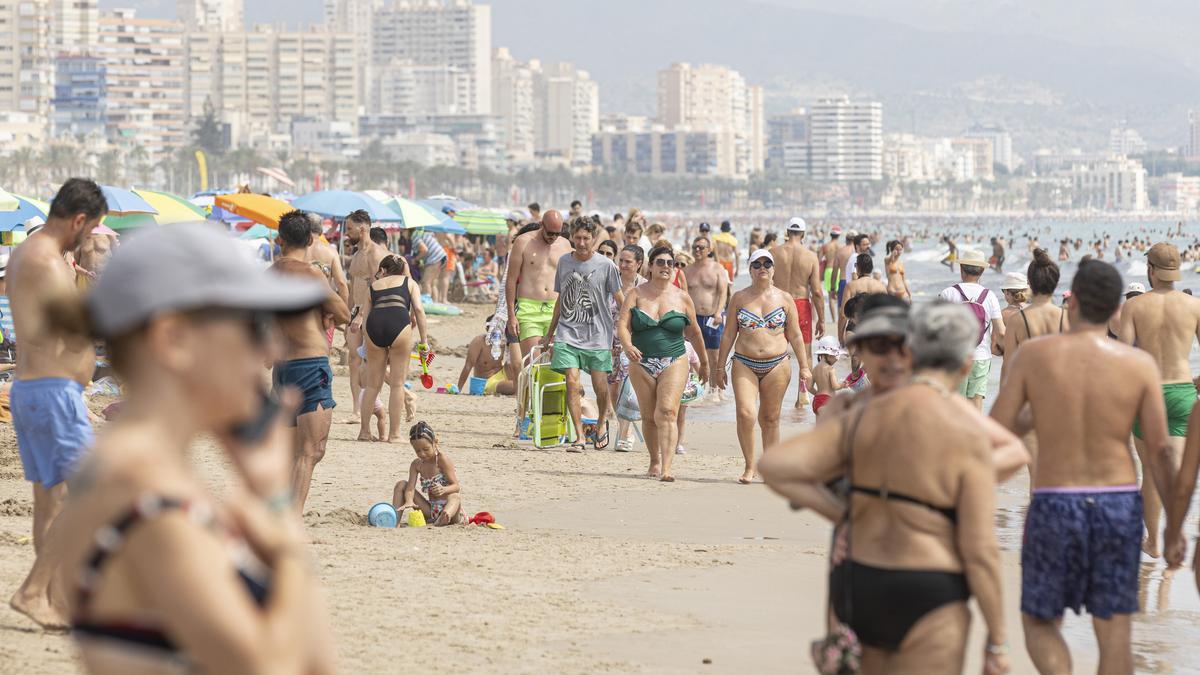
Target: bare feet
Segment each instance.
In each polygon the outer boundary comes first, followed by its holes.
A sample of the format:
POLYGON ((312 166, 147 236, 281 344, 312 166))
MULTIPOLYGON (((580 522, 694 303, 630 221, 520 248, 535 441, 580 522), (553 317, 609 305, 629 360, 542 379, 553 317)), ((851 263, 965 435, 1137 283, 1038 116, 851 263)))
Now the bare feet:
POLYGON ((361 416, 357 411, 351 415, 339 421, 340 424, 360 424, 361 420, 361 416))
POLYGON ((371 442, 377 442, 379 439, 369 433, 365 434, 360 434, 357 438, 358 441, 371 442))
POLYGON ((671 483, 675 482, 675 480, 672 476, 668 475, 665 475, 660 478, 661 483, 662 482, 667 483, 671 483))
POLYGON ((27 596, 19 590, 10 598, 10 607, 16 611, 24 615, 46 630, 66 630, 69 626, 65 613, 55 609, 51 604, 48 598, 43 595, 27 596))
POLYGON ((662 469, 660 464, 656 464, 652 463, 646 475, 649 477, 658 477, 662 475, 662 469))
POLYGON ((746 468, 741 477, 738 478, 738 482, 741 484, 751 484, 756 477, 756 472, 754 468, 746 468))
POLYGON ((1156 537, 1146 536, 1143 541, 1142 548, 1143 553, 1153 558, 1160 558, 1160 551, 1158 542, 1156 537))

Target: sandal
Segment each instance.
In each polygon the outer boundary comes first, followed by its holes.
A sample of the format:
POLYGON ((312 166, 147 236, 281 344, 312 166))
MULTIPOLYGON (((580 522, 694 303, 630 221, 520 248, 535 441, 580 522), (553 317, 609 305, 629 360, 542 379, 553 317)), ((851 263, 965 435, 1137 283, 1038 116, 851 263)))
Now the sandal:
POLYGON ((634 451, 633 442, 634 441, 626 439, 627 440, 617 440, 615 447, 615 451, 619 452, 628 453, 634 451))
POLYGON ((608 448, 610 443, 608 422, 606 419, 604 428, 605 432, 601 435, 598 434, 593 436, 592 442, 594 450, 604 450, 608 448))
POLYGON ((582 453, 586 451, 586 443, 582 441, 576 441, 567 446, 566 451, 570 453, 582 453))

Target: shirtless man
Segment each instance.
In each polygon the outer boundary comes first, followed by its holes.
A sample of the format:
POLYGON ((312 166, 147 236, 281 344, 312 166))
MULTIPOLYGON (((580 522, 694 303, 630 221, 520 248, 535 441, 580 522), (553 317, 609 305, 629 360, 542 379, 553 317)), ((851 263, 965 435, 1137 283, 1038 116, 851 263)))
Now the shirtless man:
POLYGON ((96 278, 106 265, 115 247, 115 239, 112 235, 91 233, 75 253, 75 268, 77 285, 82 290, 86 290, 96 278))
POLYGON ((842 244, 840 238, 842 233, 841 226, 833 225, 830 229, 830 240, 819 247, 818 256, 825 292, 827 297, 830 319, 837 321, 837 288, 835 275, 837 253, 842 244))
POLYGON ((714 252, 718 263, 727 271, 729 279, 732 282, 740 272, 740 260, 737 250, 737 240, 731 231, 731 222, 726 220, 721 223, 719 233, 713 236, 714 252))
POLYGON ((844 306, 845 294, 845 289, 848 283, 854 280, 854 274, 857 264, 857 256, 861 253, 865 253, 870 246, 870 237, 864 234, 859 234, 852 230, 847 233, 845 245, 837 251, 835 258, 834 282, 837 289, 837 302, 839 319, 841 323, 841 311, 844 306))
POLYGON ((838 331, 839 341, 844 343, 846 323, 845 310, 846 304, 853 298, 859 295, 881 293, 887 293, 887 287, 880 281, 873 276, 873 261, 869 254, 864 252, 859 254, 855 260, 856 264, 856 277, 844 287, 843 297, 839 313, 838 331))
POLYGON ((89 180, 71 179, 64 183, 52 202, 47 222, 12 253, 7 272, 8 288, 18 347, 10 407, 25 478, 33 485, 33 542, 36 560, 25 581, 10 601, 11 606, 44 627, 66 627, 65 601, 54 577, 60 558, 49 531, 67 496, 67 481, 94 439, 82 393, 95 370, 95 353, 91 340, 65 338, 52 328, 49 306, 58 298, 76 293, 75 275, 63 256, 79 247, 107 212, 107 202, 98 185, 89 180))
MULTIPOLYGON (((1189 357, 1194 340, 1200 339, 1200 300, 1175 290, 1175 282, 1181 278, 1181 260, 1179 250, 1171 243, 1157 243, 1146 253, 1150 291, 1127 300, 1121 311, 1121 327, 1118 334, 1123 342, 1139 347, 1153 357, 1162 380, 1161 397, 1165 402, 1172 466, 1178 468, 1188 427, 1188 418, 1197 398, 1197 392, 1189 365, 1189 357)), ((1157 558, 1160 551, 1158 535, 1162 501, 1152 481, 1143 480, 1142 492, 1147 533, 1144 549, 1147 554, 1157 558)), ((1140 424, 1133 429, 1135 447, 1145 463, 1147 450, 1140 424)))
POLYGON ((333 290, 348 306, 350 301, 348 285, 340 256, 335 248, 330 244, 320 239, 324 231, 320 217, 310 213, 309 217, 312 242, 306 253, 306 260, 319 269, 327 280, 333 290))
MULTIPOLYGON (((468 353, 458 379, 457 387, 460 393, 474 393, 472 389, 467 388, 468 378, 484 380, 482 395, 515 395, 515 383, 507 377, 504 361, 505 350, 501 350, 499 359, 493 358, 490 347, 487 343, 487 334, 476 335, 469 344, 468 353)), ((494 318, 490 315, 485 323, 485 332, 494 318)))
POLYGON ((358 348, 363 344, 362 309, 369 301, 371 284, 383 258, 389 254, 386 248, 372 241, 369 235, 372 221, 367 212, 360 210, 348 215, 345 221, 345 230, 348 241, 357 247, 349 264, 349 286, 351 319, 345 335, 349 362, 351 397, 354 415, 342 421, 347 424, 360 424, 359 400, 362 389, 361 376, 364 364, 358 348))
MULTIPOLYGON (((792 217, 786 229, 786 238, 784 242, 769 249, 775 262, 773 284, 794 298, 808 363, 812 363, 812 343, 814 338, 813 317, 816 313, 816 324, 815 337, 824 336, 825 317, 819 260, 816 253, 805 247, 803 242, 806 231, 806 223, 802 217, 792 217)), ((807 382, 801 379, 795 407, 800 408, 808 405, 807 382)))
MULTIPOLYGON (((726 271, 714 258, 712 243, 708 236, 702 234, 694 239, 692 246, 695 262, 684 270, 689 294, 694 304, 709 363, 715 365, 725 327, 725 309, 728 302, 730 282, 726 271)), ((710 368, 708 386, 719 397, 720 389, 713 387, 716 368, 710 368)))
POLYGON ((562 237, 563 221, 561 214, 555 210, 548 210, 542 218, 540 228, 517 237, 512 243, 505 290, 508 318, 507 332, 520 341, 522 356, 527 356, 546 334, 551 324, 557 293, 553 291, 558 259, 572 251, 571 243, 562 237))
MULTIPOLYGON (((295 316, 280 317, 278 321, 284 346, 283 360, 274 365, 272 376, 275 391, 291 386, 301 390, 302 403, 290 425, 296 429, 294 438, 295 458, 292 489, 296 507, 302 515, 314 469, 324 456, 332 419, 332 410, 336 405, 332 393, 333 374, 329 364, 329 343, 326 331, 327 321, 335 326, 347 323, 351 316, 345 301, 330 288, 327 298, 321 307, 295 316)), ((313 237, 308 213, 293 210, 282 217, 278 227, 281 255, 271 268, 279 273, 329 282, 327 278, 315 268, 309 258, 313 237)))
POLYGON ((912 303, 911 292, 907 283, 905 268, 901 258, 906 246, 900 241, 894 240, 887 243, 887 255, 885 259, 885 270, 887 277, 887 292, 894 296, 912 303))
POLYGON ((1131 615, 1139 611, 1138 595, 1142 517, 1135 465, 1127 444, 1135 419, 1141 418, 1145 434, 1145 475, 1163 490, 1169 490, 1175 474, 1167 438, 1167 421, 1156 363, 1150 355, 1107 338, 1103 328, 1120 303, 1123 283, 1116 269, 1100 261, 1082 262, 1072 282, 1072 297, 1068 300, 1069 332, 1028 341, 1017 352, 990 416, 1018 436, 1034 429, 1040 450, 1036 462, 1033 496, 1027 512, 1022 558, 1022 612, 1026 647, 1039 673, 1072 673, 1071 655, 1059 629, 1066 607, 1079 611, 1081 604, 1091 613, 1100 653, 1099 673, 1132 673, 1131 615), (1027 403, 1033 415, 1021 413, 1027 403))

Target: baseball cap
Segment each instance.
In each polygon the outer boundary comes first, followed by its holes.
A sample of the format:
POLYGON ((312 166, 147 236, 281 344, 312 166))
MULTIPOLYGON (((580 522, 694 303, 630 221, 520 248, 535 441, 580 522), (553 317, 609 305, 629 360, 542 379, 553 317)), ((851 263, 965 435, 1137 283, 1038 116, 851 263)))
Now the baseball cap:
POLYGON ((814 346, 814 355, 829 355, 840 356, 843 352, 836 336, 830 335, 826 335, 818 340, 814 346))
POLYGON ((730 221, 726 220, 721 223, 720 228, 721 232, 729 232, 731 229, 731 225, 730 221))
POLYGON ((1005 280, 1000 287, 1001 290, 1023 290, 1028 288, 1028 281, 1026 275, 1018 272, 1006 273, 1005 280))
POLYGON ((1160 279, 1166 281, 1176 281, 1181 279, 1181 256, 1176 246, 1166 242, 1161 242, 1152 246, 1146 254, 1148 263, 1154 267, 1152 273, 1160 279))
POLYGON ((836 236, 842 234, 842 228, 837 225, 833 225, 830 229, 830 234, 836 236))
POLYGON ((799 217, 794 217, 790 219, 787 229, 790 232, 806 232, 806 223, 804 219, 799 217))
POLYGON ((774 262, 773 257, 769 251, 764 248, 760 248, 752 253, 749 258, 748 263, 752 263, 760 259, 765 258, 774 262))
POLYGON ((699 232, 710 232, 711 228, 710 224, 706 222, 701 222, 699 225, 699 232))
POLYGON ((864 314, 848 339, 846 343, 851 344, 867 339, 877 337, 907 337, 909 323, 908 310, 903 308, 895 307, 879 307, 864 314))
POLYGON ((1126 294, 1143 294, 1147 291, 1143 283, 1137 282, 1133 282, 1128 285, 1126 290, 1126 294))
POLYGON ((320 281, 286 277, 258 265, 247 250, 226 234, 208 225, 181 225, 165 228, 147 229, 117 249, 86 299, 98 337, 112 338, 124 334, 142 325, 158 313, 215 308, 269 312, 296 312, 316 307, 328 296, 328 287, 320 281))

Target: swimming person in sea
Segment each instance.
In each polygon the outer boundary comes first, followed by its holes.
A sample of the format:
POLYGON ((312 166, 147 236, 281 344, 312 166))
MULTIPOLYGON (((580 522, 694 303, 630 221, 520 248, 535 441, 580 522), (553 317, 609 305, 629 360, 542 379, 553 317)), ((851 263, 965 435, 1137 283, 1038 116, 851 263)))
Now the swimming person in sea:
POLYGON ((708 366, 702 335, 697 322, 694 306, 689 294, 674 286, 675 259, 671 247, 657 246, 650 251, 649 260, 650 280, 627 293, 618 320, 617 331, 626 355, 630 361, 630 373, 641 411, 643 434, 650 453, 649 476, 660 476, 662 482, 672 482, 671 465, 678 442, 677 417, 689 370, 685 346, 685 334, 700 358, 699 376, 702 382, 707 378, 708 366))
POLYGON ((461 523, 465 519, 462 513, 459 483, 454 464, 440 449, 436 433, 425 421, 420 421, 411 427, 409 434, 410 442, 417 457, 410 463, 408 479, 399 481, 395 486, 392 503, 398 514, 400 522, 404 522, 405 511, 418 508, 431 525, 438 526, 461 523))

